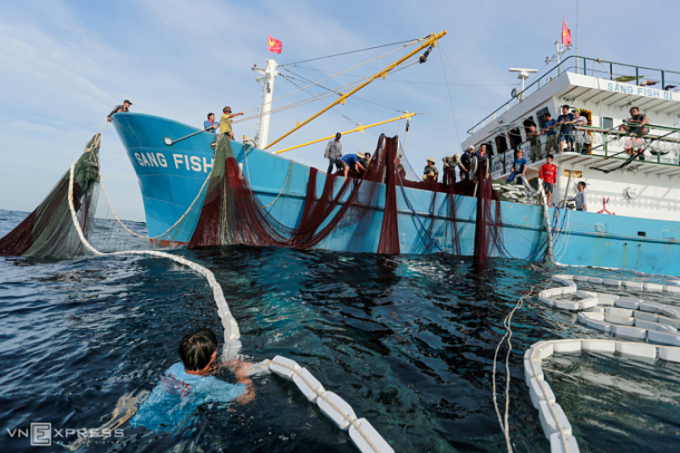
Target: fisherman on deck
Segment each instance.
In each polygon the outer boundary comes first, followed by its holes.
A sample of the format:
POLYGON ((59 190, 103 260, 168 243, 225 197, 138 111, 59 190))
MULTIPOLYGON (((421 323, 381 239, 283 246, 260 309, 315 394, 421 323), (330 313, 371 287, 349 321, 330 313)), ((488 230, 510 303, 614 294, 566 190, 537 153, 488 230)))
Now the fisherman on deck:
POLYGON ((218 142, 224 134, 228 135, 233 141, 234 137, 234 134, 231 123, 231 118, 243 115, 243 112, 236 113, 232 113, 231 107, 225 106, 223 110, 223 114, 220 120, 220 134, 216 137, 218 142))
POLYGON ((649 118, 645 114, 641 114, 638 107, 632 107, 630 110, 631 118, 627 119, 626 122, 631 125, 621 125, 619 128, 620 131, 623 131, 640 136, 647 134, 649 132, 649 128, 639 127, 643 125, 649 124, 649 118))
POLYGON ((368 168, 368 165, 370 161, 371 154, 369 153, 365 153, 362 151, 360 151, 356 154, 359 158, 359 162, 363 167, 368 168))
POLYGON ((401 177, 401 178, 405 178, 406 174, 405 168, 401 162, 401 158, 399 156, 396 160, 397 168, 398 172, 401 177))
POLYGON ((343 167, 343 163, 339 162, 342 157, 342 143, 340 142, 341 134, 339 131, 328 143, 325 150, 324 157, 329 160, 329 164, 327 174, 332 174, 334 164, 336 169, 340 171, 343 167))
POLYGON ((107 117, 107 121, 110 122, 113 115, 120 112, 128 112, 129 108, 132 104, 129 100, 125 100, 123 104, 121 105, 117 105, 111 112, 107 117))
POLYGON ((474 151, 474 146, 470 145, 465 151, 461 157, 460 162, 461 171, 460 172, 461 180, 469 180, 469 173, 472 155, 474 151))
POLYGON ((488 169, 489 157, 486 151, 486 146, 488 146, 484 143, 480 145, 479 150, 474 153, 474 157, 476 157, 479 165, 483 165, 483 174, 486 176, 488 169))
POLYGON ((210 113, 207 115, 207 119, 208 120, 204 121, 204 129, 209 132, 215 134, 215 130, 217 126, 215 126, 215 115, 214 113, 210 113))
POLYGON ((438 170, 435 165, 435 160, 432 158, 427 159, 428 164, 423 171, 423 180, 428 181, 437 181, 439 175, 438 170))
POLYGON ((366 171, 366 169, 359 161, 360 158, 365 158, 365 154, 360 151, 356 154, 348 154, 342 157, 340 161, 344 166, 344 177, 347 177, 350 169, 354 171, 359 174, 366 171))
POLYGON ((442 158, 443 164, 443 178, 442 182, 447 183, 447 176, 452 184, 456 182, 456 174, 455 169, 460 165, 461 155, 456 153, 455 155, 449 156, 442 158))
POLYGON ((558 138, 556 130, 557 126, 557 121, 553 119, 550 113, 546 113, 544 117, 546 121, 542 133, 546 135, 545 150, 546 154, 551 154, 554 152, 558 152, 558 138))
POLYGON ((568 105, 562 105, 562 114, 557 119, 557 123, 561 125, 561 129, 559 139, 560 153, 564 152, 564 145, 566 141, 567 151, 573 151, 574 140, 573 131, 573 125, 575 121, 574 114, 570 113, 568 105))

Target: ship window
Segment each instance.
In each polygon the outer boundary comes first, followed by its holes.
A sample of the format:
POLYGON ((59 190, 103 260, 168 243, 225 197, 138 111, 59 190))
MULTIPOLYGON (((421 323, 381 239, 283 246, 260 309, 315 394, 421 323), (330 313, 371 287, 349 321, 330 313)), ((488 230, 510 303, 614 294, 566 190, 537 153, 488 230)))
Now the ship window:
POLYGON ((546 107, 536 112, 537 120, 541 131, 544 129, 546 121, 545 119, 545 115, 549 113, 550 113, 549 109, 550 108, 546 107))
POLYGON ((498 154, 500 154, 506 152, 508 148, 507 143, 505 136, 500 135, 495 138, 495 141, 496 147, 498 154))
POLYGON ((514 150, 518 149, 519 145, 523 142, 520 132, 520 128, 516 128, 509 131, 508 134, 509 139, 510 143, 510 147, 514 150))
POLYGON ((490 141, 486 143, 487 147, 487 154, 491 156, 495 155, 494 151, 493 142, 490 141))
POLYGON ((638 236, 642 237, 646 237, 646 232, 642 231, 638 231, 638 236))
POLYGON ((613 118, 609 117, 602 117, 602 128, 605 129, 613 129, 613 118))

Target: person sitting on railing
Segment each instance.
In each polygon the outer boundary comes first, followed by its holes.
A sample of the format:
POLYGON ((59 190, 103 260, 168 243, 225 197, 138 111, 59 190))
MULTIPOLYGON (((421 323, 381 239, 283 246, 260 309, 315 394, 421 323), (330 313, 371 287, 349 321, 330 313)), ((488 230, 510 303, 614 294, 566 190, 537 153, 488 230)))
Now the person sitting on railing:
POLYGON ((514 160, 513 165, 513 171, 507 179, 506 182, 511 184, 513 181, 517 184, 522 184, 523 181, 522 178, 525 178, 525 173, 527 165, 527 160, 523 156, 523 152, 521 149, 516 151, 514 160))
POLYGON ((557 122, 561 127, 559 138, 560 153, 564 152, 564 144, 567 143, 567 151, 574 151, 573 146, 574 142, 573 129, 573 125, 575 121, 574 115, 569 111, 570 107, 567 105, 562 105, 562 115, 558 116, 557 122))
POLYGON ((435 165, 435 160, 432 158, 427 159, 428 164, 423 171, 423 180, 428 181, 437 181, 439 175, 437 167, 435 165))
POLYGON ((558 151, 558 138, 556 130, 557 128, 557 121, 553 119, 550 113, 546 113, 544 117, 546 121, 542 134, 546 134, 546 141, 545 148, 546 154, 550 154, 558 151))
POLYGON ((541 134, 536 132, 536 125, 532 122, 527 126, 526 131, 527 140, 531 141, 530 142, 531 148, 531 157, 533 162, 536 162, 542 158, 540 146, 540 141, 538 138, 541 134))
POLYGON ((638 107, 632 107, 630 110, 631 117, 625 121, 630 125, 623 125, 619 126, 619 130, 631 133, 640 136, 645 135, 649 132, 649 128, 639 127, 643 125, 649 124, 649 118, 645 114, 641 114, 638 107))
POLYGON ((461 180, 469 180, 469 173, 472 154, 474 151, 474 146, 470 145, 464 152, 461 157, 460 162, 460 166, 462 171, 460 172, 461 180))

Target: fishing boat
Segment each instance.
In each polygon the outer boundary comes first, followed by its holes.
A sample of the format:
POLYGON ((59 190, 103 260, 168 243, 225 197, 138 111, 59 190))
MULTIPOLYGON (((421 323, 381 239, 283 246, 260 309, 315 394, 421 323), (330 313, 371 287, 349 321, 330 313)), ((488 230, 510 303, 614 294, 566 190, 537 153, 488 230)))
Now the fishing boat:
MULTIPOLYGON (((541 261, 548 257, 558 264, 632 269, 644 272, 680 275, 680 263, 668 258, 680 254, 678 213, 680 209, 680 191, 674 178, 680 175, 678 121, 680 113, 680 93, 672 91, 671 82, 680 79, 680 73, 573 56, 558 63, 469 130, 462 147, 488 145, 490 176, 502 182, 511 172, 515 149, 523 149, 529 161, 526 176, 531 184, 545 160, 544 154, 532 159, 527 134, 531 122, 541 131, 545 112, 557 117, 562 103, 581 109, 589 123, 576 127, 576 148, 554 156, 559 173, 553 198, 554 208, 532 202, 488 200, 496 212, 482 222, 493 225, 497 236, 488 255, 541 261), (649 132, 643 136, 622 132, 617 128, 634 104, 650 117, 649 132), (569 210, 568 203, 579 180, 587 183, 588 212, 569 210), (621 77, 620 70, 632 72, 633 76, 621 77), (655 80, 661 89, 651 87, 655 80)), ((390 253, 421 254, 443 252, 464 256, 475 255, 475 239, 479 234, 479 193, 447 190, 446 184, 398 181, 396 191, 388 182, 391 178, 374 179, 364 185, 363 201, 359 202, 346 187, 344 178, 326 174, 269 151, 278 140, 268 143, 268 131, 277 62, 271 59, 261 74, 264 86, 260 130, 255 139, 229 142, 241 174, 258 206, 270 220, 293 231, 305 222, 306 206, 327 196, 335 201, 315 228, 328 230, 320 239, 306 243, 310 248, 344 252, 381 252, 387 224, 398 246, 389 248, 390 253), (361 210, 342 211, 344 204, 364 203, 361 210)), ((180 245, 189 244, 200 220, 215 155, 215 134, 159 116, 130 112, 116 114, 111 118, 137 174, 144 204, 149 237, 180 245)), ((416 49, 366 82, 385 77, 400 63, 425 58, 446 32, 420 39, 416 49)), ((380 137, 377 150, 393 139, 399 155, 409 152, 397 138, 380 137)), ((323 112, 344 101, 365 84, 341 95, 323 112)), ((545 150, 545 136, 540 137, 540 149, 545 150)), ((291 131, 307 124, 314 116, 291 131)))

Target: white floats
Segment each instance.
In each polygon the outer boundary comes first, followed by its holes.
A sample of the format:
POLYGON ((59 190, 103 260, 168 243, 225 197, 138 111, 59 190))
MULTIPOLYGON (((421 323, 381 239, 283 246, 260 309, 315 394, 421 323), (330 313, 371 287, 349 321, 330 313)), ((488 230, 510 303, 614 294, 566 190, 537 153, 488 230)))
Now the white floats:
POLYGON ((317 404, 319 408, 338 428, 349 431, 350 437, 357 448, 363 453, 391 453, 395 452, 366 419, 358 419, 352 407, 338 395, 325 389, 319 381, 307 370, 301 367, 293 360, 281 356, 277 356, 268 363, 270 371, 294 383, 305 397, 311 402, 317 404))
POLYGON ((579 451, 577 442, 572 433, 572 428, 567 417, 545 378, 541 365, 543 360, 554 354, 562 353, 587 352, 610 353, 618 352, 622 355, 650 359, 658 359, 671 362, 680 363, 680 347, 672 346, 657 346, 645 343, 621 341, 610 339, 568 339, 543 341, 536 343, 525 352, 524 359, 525 381, 529 389, 532 404, 539 411, 539 418, 543 431, 551 446, 551 452, 575 453, 579 451))
POLYGON ((654 292, 664 291, 672 293, 679 292, 680 287, 673 286, 580 276, 564 275, 555 275, 551 279, 564 287, 547 289, 540 292, 538 297, 539 301, 552 307, 573 311, 593 309, 589 312, 580 312, 577 318, 579 322, 590 327, 615 336, 680 347, 680 308, 660 303, 646 301, 641 299, 579 290, 575 281, 604 285, 618 288, 625 287, 654 292), (558 300, 553 297, 572 294, 581 299, 572 301, 558 300))

